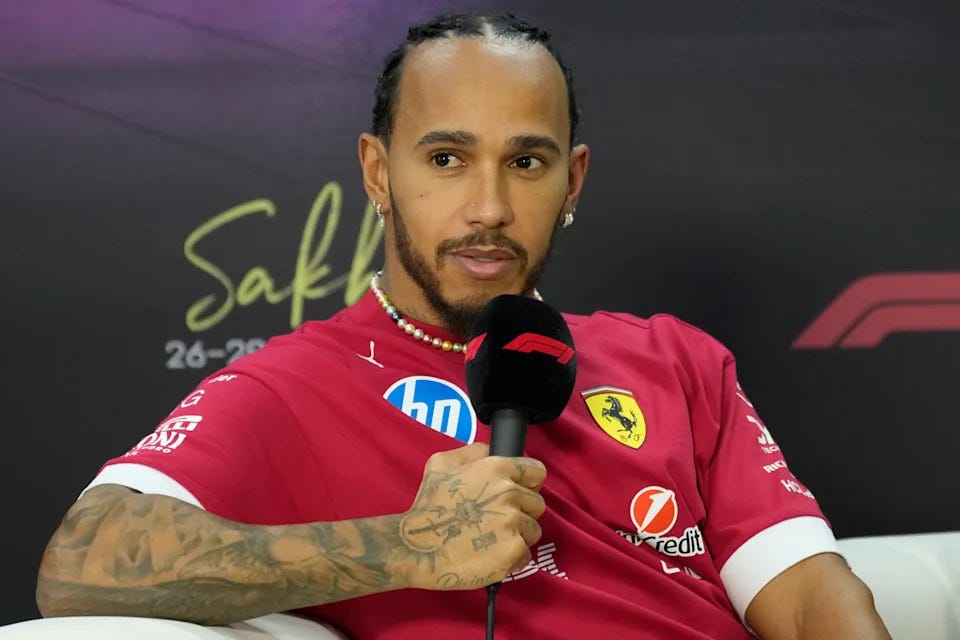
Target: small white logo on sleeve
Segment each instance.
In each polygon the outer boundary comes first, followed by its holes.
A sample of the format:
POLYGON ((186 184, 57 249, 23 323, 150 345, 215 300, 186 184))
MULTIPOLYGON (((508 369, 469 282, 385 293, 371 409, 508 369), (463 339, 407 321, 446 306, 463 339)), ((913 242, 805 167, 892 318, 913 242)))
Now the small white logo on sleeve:
POLYGON ((762 469, 768 473, 772 473, 780 469, 786 469, 787 467, 785 460, 782 459, 768 465, 763 465, 762 469))
POLYGON ((531 561, 521 569, 514 572, 505 577, 502 582, 507 582, 517 580, 528 577, 540 571, 559 578, 568 579, 566 572, 560 571, 557 566, 554 556, 556 549, 556 544, 552 542, 538 546, 536 555, 536 559, 531 561))
POLYGON ((787 492, 794 493, 804 496, 811 499, 815 499, 814 495, 810 491, 797 481, 793 479, 782 479, 781 483, 783 487, 787 492))
POLYGON ((203 399, 203 395, 205 394, 205 390, 197 390, 189 395, 180 403, 180 407, 186 409, 195 406, 203 399))
POLYGON ((196 415, 184 415, 169 419, 159 425, 155 431, 144 438, 124 456, 134 456, 140 453, 150 451, 162 453, 171 453, 183 444, 190 432, 193 432, 202 420, 202 416, 196 415))
POLYGON ((224 374, 216 377, 210 380, 209 380, 207 384, 211 384, 221 382, 228 382, 232 380, 237 378, 238 376, 234 374, 224 374))

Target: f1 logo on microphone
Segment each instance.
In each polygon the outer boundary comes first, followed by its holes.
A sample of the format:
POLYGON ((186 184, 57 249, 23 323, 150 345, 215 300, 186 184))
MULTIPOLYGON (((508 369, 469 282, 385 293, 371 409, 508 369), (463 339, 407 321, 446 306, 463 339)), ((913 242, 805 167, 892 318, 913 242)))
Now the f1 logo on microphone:
POLYGON ((502 349, 526 353, 538 352, 555 358, 560 365, 567 364, 575 354, 574 349, 561 341, 534 333, 528 332, 518 336, 505 345, 502 349))
MULTIPOLYGON (((559 364, 567 364, 575 354, 574 349, 558 340, 530 332, 526 332, 518 336, 505 345, 502 349, 525 353, 538 352, 555 358, 559 364)), ((475 357, 487 335, 484 333, 477 336, 468 343, 464 352, 466 362, 472 361, 475 357)))
POLYGON ((464 350, 465 361, 470 362, 475 358, 480 347, 487 335, 487 333, 482 333, 469 341, 464 350))

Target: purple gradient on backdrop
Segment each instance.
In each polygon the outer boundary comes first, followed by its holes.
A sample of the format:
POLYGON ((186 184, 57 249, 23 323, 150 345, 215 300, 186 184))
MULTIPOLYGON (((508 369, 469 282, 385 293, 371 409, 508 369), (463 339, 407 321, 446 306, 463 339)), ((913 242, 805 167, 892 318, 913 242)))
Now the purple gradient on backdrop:
MULTIPOLYGON (((272 0, 220 3, 179 0, 35 0, 0 4, 0 91, 7 91, 0 122, 8 143, 20 150, 13 173, 30 175, 29 166, 46 167, 50 156, 69 148, 71 157, 110 154, 116 166, 134 170, 139 175, 165 176, 185 162, 197 169, 176 174, 180 187, 210 172, 207 161, 225 171, 237 169, 314 185, 318 177, 342 179, 339 174, 322 168, 352 166, 356 134, 368 128, 374 83, 384 55, 405 36, 407 25, 442 12, 478 8, 489 11, 505 10, 505 5, 428 0, 397 2, 386 0, 291 0, 280 11, 272 0)), ((83 192, 112 189, 116 173, 92 162, 75 163, 60 180, 65 194, 70 183, 83 192)), ((509 8, 522 13, 542 2, 521 0, 509 8)))
MULTIPOLYGON (((38 64, 97 65, 110 61, 144 57, 139 62, 150 64, 220 57, 224 40, 276 48, 320 61, 326 60, 348 66, 365 67, 370 58, 378 61, 389 45, 403 37, 407 25, 441 12, 477 8, 499 10, 489 2, 484 5, 437 0, 394 2, 386 0, 291 0, 284 3, 282 11, 270 0, 226 4, 168 0, 161 3, 120 0, 34 0, 22 3, 5 3, 0 9, 0 69, 38 64)), ((511 3, 511 10, 522 11, 543 3, 530 1, 511 3)))

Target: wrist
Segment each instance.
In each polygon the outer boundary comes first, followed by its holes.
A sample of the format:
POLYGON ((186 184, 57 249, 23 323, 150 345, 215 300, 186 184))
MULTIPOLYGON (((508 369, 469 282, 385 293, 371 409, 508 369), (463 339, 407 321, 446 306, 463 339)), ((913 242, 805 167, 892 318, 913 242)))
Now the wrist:
POLYGON ((405 544, 402 533, 403 524, 407 517, 407 513, 399 513, 360 519, 349 522, 355 535, 346 540, 359 561, 373 574, 378 576, 378 591, 385 591, 413 587, 418 588, 422 586, 424 569, 422 559, 405 544))

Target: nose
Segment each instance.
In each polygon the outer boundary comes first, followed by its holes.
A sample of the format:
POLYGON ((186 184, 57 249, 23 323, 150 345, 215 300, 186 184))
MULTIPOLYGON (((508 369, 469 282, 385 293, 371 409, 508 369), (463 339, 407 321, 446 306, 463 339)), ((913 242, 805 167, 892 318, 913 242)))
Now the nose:
POLYGON ((465 208, 465 215, 469 224, 473 227, 498 228, 508 225, 513 221, 514 215, 510 205, 507 180, 497 168, 491 167, 479 173, 473 197, 469 201, 465 208))

